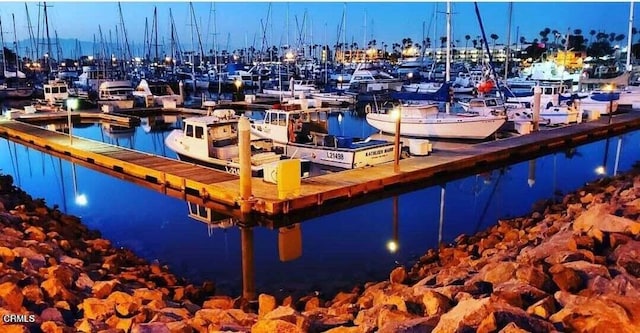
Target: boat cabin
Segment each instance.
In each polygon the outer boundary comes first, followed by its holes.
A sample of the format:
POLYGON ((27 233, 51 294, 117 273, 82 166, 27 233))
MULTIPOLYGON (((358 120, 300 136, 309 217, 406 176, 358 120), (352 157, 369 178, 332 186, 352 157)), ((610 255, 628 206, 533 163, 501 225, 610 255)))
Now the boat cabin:
POLYGON ((238 120, 235 116, 235 111, 224 109, 215 110, 212 116, 188 118, 184 120, 183 137, 185 144, 195 151, 208 152, 208 157, 223 159, 229 159, 239 156, 238 147, 238 120))
POLYGON ((70 96, 68 90, 67 85, 64 81, 58 80, 50 81, 43 85, 43 89, 44 97, 45 102, 49 104, 60 104, 70 96))
POLYGON ((306 143, 313 142, 313 135, 317 133, 324 134, 328 133, 328 115, 327 111, 317 110, 299 110, 289 111, 277 109, 271 109, 266 111, 265 117, 263 123, 252 123, 252 127, 256 131, 263 133, 265 137, 271 138, 274 142, 283 144, 288 142, 299 143, 306 143))
POLYGON ((134 89, 129 81, 120 80, 118 81, 106 81, 100 84, 99 89, 99 100, 125 100, 133 98, 133 93, 134 89))
POLYGON ((205 206, 194 203, 188 202, 189 214, 187 215, 191 218, 204 223, 213 228, 219 228, 223 229, 228 228, 234 226, 234 219, 223 214, 216 212, 210 208, 205 206))

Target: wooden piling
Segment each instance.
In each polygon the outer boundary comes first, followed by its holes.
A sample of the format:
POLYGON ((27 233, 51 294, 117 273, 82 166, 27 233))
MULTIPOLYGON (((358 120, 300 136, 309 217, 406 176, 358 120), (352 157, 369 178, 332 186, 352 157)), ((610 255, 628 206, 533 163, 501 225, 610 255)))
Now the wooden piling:
POLYGON ((401 151, 400 142, 401 120, 401 111, 399 108, 397 111, 397 114, 395 126, 394 149, 394 172, 397 173, 400 171, 399 169, 400 149, 401 151))
POLYGON ((252 193, 251 161, 250 125, 248 118, 244 116, 240 118, 238 125, 239 144, 240 182, 240 192, 241 200, 240 207, 243 214, 249 214, 251 211, 251 205, 250 200, 252 193))
POLYGON ((248 227, 241 227, 241 245, 242 267, 242 294, 244 299, 247 300, 252 301, 256 299, 255 279, 254 260, 253 229, 248 227))
POLYGON ((533 111, 533 130, 538 132, 539 128, 540 117, 541 99, 542 89, 540 86, 536 86, 535 85, 534 90, 533 111))

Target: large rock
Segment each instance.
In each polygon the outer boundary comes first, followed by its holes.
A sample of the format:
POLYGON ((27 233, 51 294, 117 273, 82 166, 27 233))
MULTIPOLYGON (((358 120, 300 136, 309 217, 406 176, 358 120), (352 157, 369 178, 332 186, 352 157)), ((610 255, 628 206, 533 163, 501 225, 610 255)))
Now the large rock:
POLYGON ((113 291, 115 287, 115 286, 119 284, 119 280, 110 280, 108 281, 95 281, 92 287, 92 293, 94 297, 102 299, 105 298, 110 295, 113 291))
POLYGON ((510 280, 514 275, 518 266, 513 262, 493 262, 484 266, 478 273, 477 278, 483 281, 489 282, 495 285, 510 280))
POLYGON ((161 323, 157 322, 155 323, 146 323, 134 324, 131 330, 131 333, 171 333, 168 327, 165 323, 161 323))
POLYGON ((404 282, 407 276, 407 275, 406 271, 404 267, 400 266, 401 267, 395 267, 390 274, 390 282, 393 284, 399 284, 404 282))
POLYGON ((8 264, 12 264, 16 256, 12 250, 7 247, 1 246, 0 247, 0 259, 3 263, 8 264))
POLYGON ((448 312, 442 315, 436 327, 434 328, 433 333, 442 333, 457 332, 464 329, 471 329, 478 326, 484 318, 488 316, 490 312, 491 298, 484 298, 482 299, 468 299, 460 301, 459 303, 448 312))
POLYGON ((24 297, 21 290, 15 283, 11 282, 7 282, 0 284, 0 300, 2 303, 2 307, 14 313, 20 313, 22 308, 24 297))
POLYGON ((636 235, 640 234, 640 223, 634 221, 626 218, 613 215, 609 212, 616 208, 606 204, 598 204, 591 207, 576 219, 572 226, 575 231, 587 232, 589 234, 600 232, 616 232, 636 235))
POLYGON ((233 305, 234 301, 231 297, 227 296, 213 296, 204 302, 203 307, 204 308, 217 309, 221 309, 225 310, 233 308, 233 305))
POLYGON ((49 278, 42 282, 40 286, 45 293, 48 297, 54 300, 66 300, 71 302, 75 302, 76 297, 66 288, 64 286, 58 279, 54 278, 49 278))
POLYGON ((581 276, 577 271, 573 269, 560 264, 551 267, 549 271, 552 275, 552 280, 560 290, 570 292, 576 292, 584 288, 585 282, 581 276))
POLYGON ((617 265, 624 268, 626 272, 636 277, 636 278, 640 278, 640 241, 630 241, 618 247, 614 251, 612 257, 615 261, 617 265))
POLYGON ((260 294, 258 297, 258 303, 259 307, 258 312, 258 317, 261 318, 268 313, 272 311, 276 308, 276 301, 275 297, 272 296, 267 294, 260 294))
POLYGON ((46 238, 46 234, 43 232, 41 228, 33 226, 29 226, 25 231, 25 234, 28 235, 29 239, 35 240, 39 242, 43 242, 46 238))
POLYGON ((511 280, 500 284, 496 286, 494 286, 493 295, 504 300, 509 304, 515 307, 526 309, 527 307, 540 300, 548 296, 548 294, 532 286, 521 281, 511 280))
POLYGON ((429 317, 443 314, 447 312, 452 306, 452 301, 445 296, 439 293, 432 290, 425 290, 422 294, 422 303, 424 306, 424 316, 429 317))
POLYGON ((437 324, 437 318, 417 318, 399 322, 391 322, 382 327, 377 333, 422 333, 431 332, 437 324))
POLYGON ((38 269, 44 267, 46 263, 44 256, 30 248, 24 247, 17 247, 13 249, 14 256, 25 259, 34 269, 38 269))
POLYGON ((577 244, 573 236, 573 232, 566 230, 555 233, 553 236, 548 238, 540 244, 536 246, 530 246, 523 249, 518 257, 518 262, 527 262, 532 264, 536 264, 553 254, 562 251, 577 251, 577 244))
POLYGON ((618 302, 611 295, 588 297, 573 295, 566 292, 559 291, 554 296, 559 303, 564 307, 561 310, 551 316, 549 320, 563 326, 565 331, 582 332, 608 332, 625 333, 640 332, 640 317, 638 316, 637 299, 632 299, 625 302, 618 302))
POLYGON ((280 306, 265 315, 262 319, 267 320, 283 320, 294 324, 304 331, 306 331, 309 324, 306 318, 292 308, 287 306, 280 306))
POLYGON ((111 301, 95 298, 85 298, 80 306, 83 311, 85 319, 89 319, 101 321, 105 321, 109 317, 115 313, 115 304, 111 301))
POLYGON ((306 332, 294 324, 283 320, 259 320, 256 324, 251 327, 251 333, 271 333, 275 332, 282 333, 301 333, 306 332))
POLYGON ((417 318, 417 316, 409 314, 409 313, 390 308, 382 308, 378 314, 376 326, 380 329, 379 332, 385 331, 390 333, 391 329, 386 326, 395 326, 392 324, 396 323, 405 322, 417 318))

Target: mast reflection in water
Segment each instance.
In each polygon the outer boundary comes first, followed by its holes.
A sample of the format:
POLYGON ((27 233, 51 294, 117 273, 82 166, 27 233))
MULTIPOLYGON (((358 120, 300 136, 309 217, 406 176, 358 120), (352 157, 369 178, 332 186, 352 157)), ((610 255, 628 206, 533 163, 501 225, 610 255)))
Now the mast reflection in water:
MULTIPOLYGON (((619 138, 612 138, 608 146, 604 140, 559 153, 536 158, 535 162, 523 162, 406 194, 397 197, 397 210, 394 214, 394 197, 320 217, 282 228, 256 227, 252 229, 256 292, 316 291, 334 292, 341 288, 351 289, 357 283, 386 279, 391 269, 398 264, 410 265, 428 249, 437 246, 439 237, 448 243, 461 233, 470 234, 493 225, 498 219, 518 216, 529 212, 534 203, 543 199, 560 199, 559 193, 566 193, 600 177, 594 170, 606 164, 608 174, 627 171, 640 155, 640 132, 633 132, 619 138), (442 187, 446 193, 441 211, 442 187)), ((213 279, 221 293, 241 294, 241 230, 236 226, 218 229, 196 221, 189 216, 191 206, 182 201, 110 176, 76 165, 76 184, 74 189, 73 166, 69 162, 0 138, 0 168, 2 173, 11 174, 18 185, 34 197, 44 198, 49 206, 58 205, 65 211, 78 216, 91 228, 99 230, 116 245, 128 247, 148 260, 157 260, 167 265, 177 274, 196 282, 213 279), (88 198, 86 206, 77 205, 74 196, 80 191, 88 198)), ((130 134, 132 139, 118 138, 119 144, 139 150, 175 158, 162 144, 168 132, 163 129, 145 131, 144 127, 136 127, 130 134)), ((374 131, 360 119, 344 112, 339 130, 348 135, 370 134, 374 131)), ((101 141, 104 134, 102 125, 74 128, 74 135, 101 141)), ((180 128, 180 118, 166 128, 180 128)))

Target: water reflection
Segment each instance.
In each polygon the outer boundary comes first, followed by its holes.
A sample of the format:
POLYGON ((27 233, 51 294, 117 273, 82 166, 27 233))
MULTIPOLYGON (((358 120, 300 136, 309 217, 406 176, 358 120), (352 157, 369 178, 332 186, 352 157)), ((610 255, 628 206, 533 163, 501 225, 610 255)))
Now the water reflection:
POLYGON ((102 134, 101 141, 105 143, 121 146, 120 141, 123 140, 129 141, 128 142, 127 148, 133 149, 135 144, 134 142, 136 131, 136 127, 120 126, 105 122, 101 124, 102 134))
MULTIPOLYGON (((243 278, 255 277, 245 292, 283 292, 318 289, 328 292, 351 287, 355 284, 384 279, 397 262, 409 265, 428 249, 437 247, 440 242, 449 242, 462 233, 470 234, 493 225, 497 219, 519 216, 531 210, 532 204, 542 199, 557 198, 598 177, 593 170, 615 155, 613 173, 628 170, 640 155, 639 131, 615 138, 608 146, 605 140, 494 170, 316 218, 277 228, 230 226, 239 221, 208 218, 216 214, 185 206, 185 202, 127 182, 5 140, 0 138, 0 165, 1 172, 11 174, 18 185, 37 198, 44 198, 49 205, 60 205, 64 211, 80 216, 90 228, 97 229, 117 246, 125 246, 149 260, 158 260, 167 265, 176 273, 197 282, 207 279, 215 280, 220 292, 236 295, 242 293, 243 278), (84 194, 89 200, 86 206, 75 205, 76 193, 84 194), (193 213, 210 221, 205 230, 202 223, 194 221, 193 213)), ((162 126, 154 126, 157 120, 148 119, 149 131, 137 126, 129 135, 134 139, 119 138, 121 144, 132 145, 134 149, 162 155, 164 130, 162 126)), ((357 135, 367 125, 345 112, 341 121, 346 135, 357 135)), ((103 127, 94 125, 82 128, 74 127, 74 135, 99 140, 104 134, 103 127)), ((180 121, 163 118, 163 122, 176 126, 180 121)), ((337 117, 330 117, 329 121, 338 121, 337 117)))

